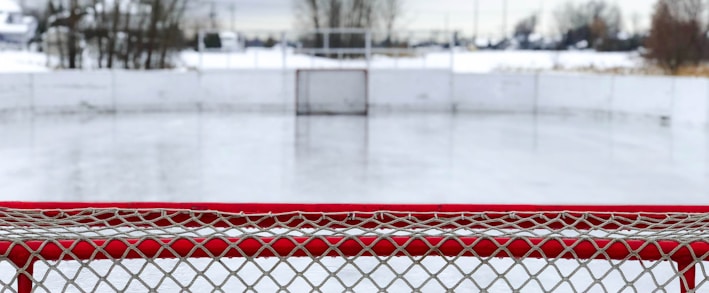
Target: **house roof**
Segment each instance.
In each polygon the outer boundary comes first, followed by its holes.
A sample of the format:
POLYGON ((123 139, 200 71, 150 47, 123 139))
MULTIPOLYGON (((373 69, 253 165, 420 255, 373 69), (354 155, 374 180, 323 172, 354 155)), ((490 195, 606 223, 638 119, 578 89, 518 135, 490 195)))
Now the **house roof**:
POLYGON ((22 10, 19 4, 13 0, 0 0, 0 12, 9 13, 20 13, 23 11, 22 10))

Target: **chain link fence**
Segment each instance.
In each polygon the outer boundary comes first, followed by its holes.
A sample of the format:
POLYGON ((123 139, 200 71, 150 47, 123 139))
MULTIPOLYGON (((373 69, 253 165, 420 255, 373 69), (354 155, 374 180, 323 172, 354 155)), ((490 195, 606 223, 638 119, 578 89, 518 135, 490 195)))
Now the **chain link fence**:
POLYGON ((459 40, 456 33, 443 31, 397 31, 391 32, 363 29, 343 28, 301 31, 218 31, 203 31, 199 33, 197 56, 188 61, 201 69, 248 68, 405 68, 439 68, 452 69, 455 50, 465 48, 463 41, 459 40))

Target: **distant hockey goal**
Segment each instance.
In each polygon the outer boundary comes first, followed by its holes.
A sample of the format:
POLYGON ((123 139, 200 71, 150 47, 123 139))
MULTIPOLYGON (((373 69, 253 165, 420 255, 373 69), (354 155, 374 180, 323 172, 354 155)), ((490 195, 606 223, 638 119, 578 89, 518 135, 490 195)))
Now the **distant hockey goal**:
POLYGON ((274 292, 646 292, 707 292, 709 277, 705 264, 709 256, 709 207, 478 206, 474 205, 344 205, 156 203, 0 203, 0 289, 14 292, 274 292))
POLYGON ((298 115, 367 115, 368 111, 368 91, 367 87, 368 83, 366 70, 349 69, 304 69, 297 71, 296 76, 297 89, 296 92, 296 110, 298 115))

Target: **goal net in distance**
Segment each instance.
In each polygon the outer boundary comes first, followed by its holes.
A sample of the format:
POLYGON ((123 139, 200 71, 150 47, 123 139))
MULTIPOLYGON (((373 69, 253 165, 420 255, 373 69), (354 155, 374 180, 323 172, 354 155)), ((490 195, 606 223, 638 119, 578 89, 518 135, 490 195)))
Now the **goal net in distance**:
POLYGON ((296 111, 298 115, 367 115, 368 111, 368 106, 367 71, 354 69, 302 69, 297 71, 296 76, 297 89, 296 90, 296 111))
POLYGON ((162 203, 1 203, 0 214, 0 289, 12 292, 183 292, 187 291, 232 292, 488 292, 700 292, 708 290, 709 275, 704 265, 709 255, 709 244, 706 240, 709 227, 709 207, 486 206, 468 205, 338 205, 162 203))

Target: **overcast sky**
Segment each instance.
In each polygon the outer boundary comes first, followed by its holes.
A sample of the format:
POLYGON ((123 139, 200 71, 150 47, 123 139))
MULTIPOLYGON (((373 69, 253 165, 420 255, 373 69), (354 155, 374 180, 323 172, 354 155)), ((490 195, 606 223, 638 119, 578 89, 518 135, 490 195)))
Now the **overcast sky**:
MULTIPOLYGON (((454 30, 462 31, 466 34, 471 34, 474 27, 473 14, 475 0, 403 0, 407 12, 398 26, 404 29, 443 29, 448 28, 454 30)), ((279 30, 292 28, 294 24, 293 15, 293 8, 295 0, 216 0, 222 3, 233 3, 236 8, 235 16, 237 29, 274 29, 279 30)), ((516 21, 534 12, 543 11, 544 17, 539 29, 546 32, 554 30, 553 24, 552 11, 562 4, 569 1, 581 3, 587 0, 508 0, 508 28, 510 32, 516 21)), ((656 0, 607 0, 612 3, 616 3, 621 7, 625 22, 625 30, 632 31, 637 26, 641 29, 646 29, 649 25, 649 20, 653 6, 656 0)), ((503 21, 503 0, 478 0, 480 18, 478 32, 483 36, 496 36, 501 33, 503 21)), ((231 18, 228 5, 221 5, 220 16, 228 27, 231 18)))
MULTIPOLYGON (((467 35, 471 34, 474 27, 473 14, 475 0, 402 0, 407 11, 402 20, 398 25, 401 29, 448 29, 461 31, 467 35)), ((233 3, 236 8, 235 16, 237 29, 287 30, 292 28, 295 23, 293 16, 293 7, 296 0, 214 0, 220 3, 218 12, 220 18, 227 29, 231 26, 229 6, 233 3)), ((508 6, 508 30, 511 31, 516 21, 535 12, 542 10, 544 15, 539 29, 544 32, 549 32, 553 30, 553 24, 552 11, 565 2, 584 2, 588 0, 507 0, 508 6)), ((621 7, 625 22, 625 30, 634 31, 637 22, 640 29, 646 29, 649 25, 649 20, 653 4, 658 0, 605 0, 612 3, 616 3, 621 7), (633 16, 641 21, 632 22, 633 16)), ((494 37, 499 36, 502 29, 503 20, 503 0, 478 0, 480 15, 478 31, 480 35, 494 37)), ((209 5, 204 5, 201 9, 197 9, 192 12, 208 15, 209 5)), ((23 0, 29 2, 41 3, 47 0, 23 0)), ((212 0, 199 0, 207 2, 212 0)))

